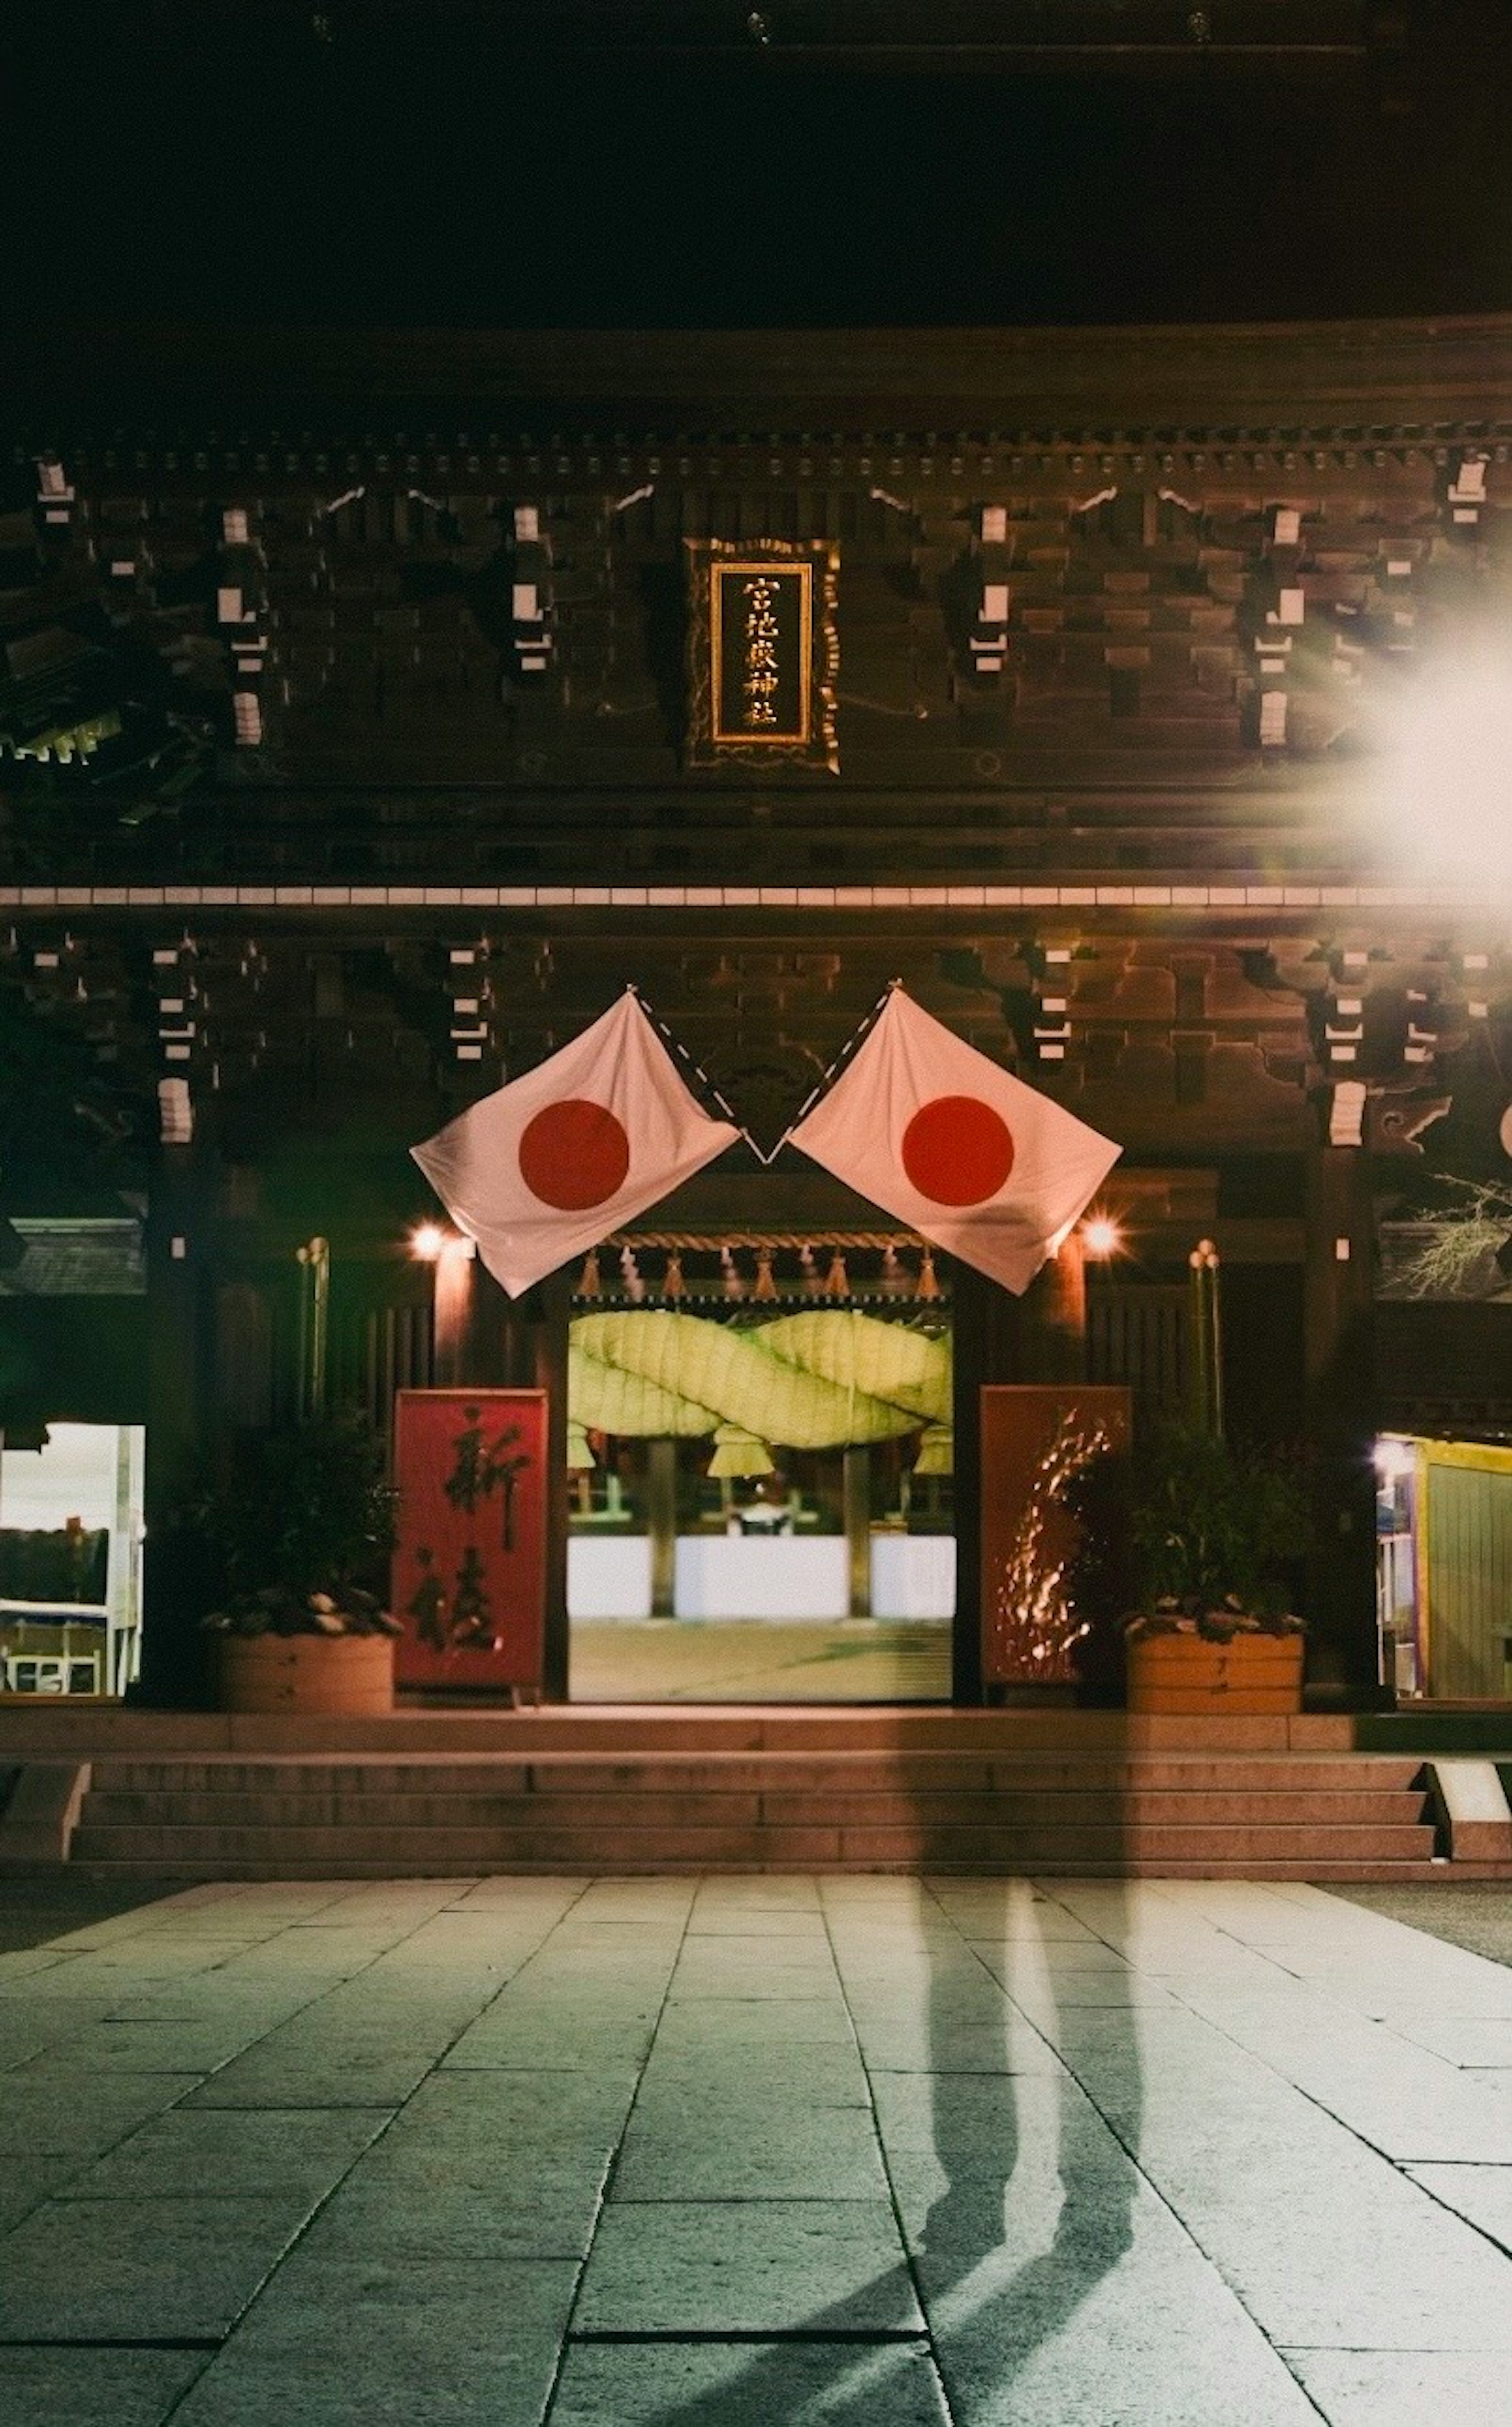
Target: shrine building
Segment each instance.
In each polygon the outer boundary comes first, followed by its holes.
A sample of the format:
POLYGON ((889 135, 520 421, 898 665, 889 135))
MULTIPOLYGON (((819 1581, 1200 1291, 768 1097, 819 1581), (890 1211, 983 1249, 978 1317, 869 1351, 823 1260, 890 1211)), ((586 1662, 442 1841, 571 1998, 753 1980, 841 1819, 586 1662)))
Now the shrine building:
POLYGON ((5 1692, 208 1709, 203 1584, 182 1541, 190 1480, 216 1449, 353 1407, 388 1441, 399 1394, 451 1390, 477 1427, 512 1392, 541 1427, 467 1472, 538 1562, 503 1624, 475 1573, 430 1548, 401 1594, 400 1689, 443 1702, 982 1704, 1076 1673, 1064 1605, 1005 1604, 992 1524, 1006 1474, 984 1388, 1123 1392, 1134 1437, 1202 1401, 1239 1443, 1302 1461, 1313 1521, 1293 1568, 1313 1712, 1498 1702, 1512 1694, 1512 854, 1504 785, 1512 732, 1512 318, 1054 331, 265 334, 244 350, 191 330, 20 348, 8 369, 0 551, 0 1623, 5 1692), (1119 1150, 1074 1230, 1018 1295, 789 1143, 896 988, 943 1030, 1119 1150), (584 1034, 630 990, 691 1102, 734 1140, 635 1219, 592 1235, 512 1298, 454 1228, 410 1150, 584 1034))

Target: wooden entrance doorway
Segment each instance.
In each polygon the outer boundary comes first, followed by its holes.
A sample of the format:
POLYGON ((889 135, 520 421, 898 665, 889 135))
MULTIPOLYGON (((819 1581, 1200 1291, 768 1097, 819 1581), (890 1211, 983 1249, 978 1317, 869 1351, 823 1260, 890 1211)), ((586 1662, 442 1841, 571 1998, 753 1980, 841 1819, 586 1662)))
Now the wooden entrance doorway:
POLYGON ((636 1235, 589 1263, 569 1328, 569 1680, 575 1702, 915 1702, 949 1699, 955 1596, 951 1306, 927 1250, 903 1233, 851 1231, 836 1234, 683 1232, 636 1235))

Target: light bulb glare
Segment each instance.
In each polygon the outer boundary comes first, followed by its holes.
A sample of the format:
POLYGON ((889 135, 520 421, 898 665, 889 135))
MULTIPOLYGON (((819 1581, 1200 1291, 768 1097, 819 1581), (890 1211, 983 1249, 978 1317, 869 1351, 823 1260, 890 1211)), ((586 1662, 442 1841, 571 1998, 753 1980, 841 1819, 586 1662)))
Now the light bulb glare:
POLYGON ((1124 1234, 1119 1225, 1110 1217, 1096 1216, 1083 1223, 1081 1234, 1084 1251, 1090 1256, 1100 1259, 1110 1258, 1121 1251, 1124 1242, 1124 1234))

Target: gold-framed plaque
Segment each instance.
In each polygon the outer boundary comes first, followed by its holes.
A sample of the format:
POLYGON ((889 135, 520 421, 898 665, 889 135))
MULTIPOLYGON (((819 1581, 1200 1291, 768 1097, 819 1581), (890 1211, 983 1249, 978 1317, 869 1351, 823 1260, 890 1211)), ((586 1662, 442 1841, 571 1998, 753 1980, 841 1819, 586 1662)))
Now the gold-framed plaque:
POLYGON ((837 771, 836 725, 837 550, 826 543, 730 542, 687 542, 690 582, 689 756, 691 765, 800 763, 837 771))

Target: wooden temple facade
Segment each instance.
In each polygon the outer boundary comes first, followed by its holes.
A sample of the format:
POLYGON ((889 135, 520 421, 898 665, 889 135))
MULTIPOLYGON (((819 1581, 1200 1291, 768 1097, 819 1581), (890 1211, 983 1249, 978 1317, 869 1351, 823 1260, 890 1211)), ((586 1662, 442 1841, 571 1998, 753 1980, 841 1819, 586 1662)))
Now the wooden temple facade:
MULTIPOLYGON (((981 1697, 979 1386, 1077 1376, 1130 1383, 1138 1411, 1180 1397, 1188 1256, 1207 1237, 1223 1260, 1228 1419, 1259 1439, 1309 1442, 1321 1521, 1306 1583, 1314 1697, 1360 1708, 1378 1695, 1373 1443, 1383 1429, 1493 1444, 1512 1439, 1512 1315, 1504 1292, 1445 1306, 1381 1295, 1379 1230, 1429 1166, 1494 1181, 1512 1070, 1512 912, 1489 874, 1425 875, 1381 817, 1380 711, 1465 632, 1505 615, 1512 562, 1512 320, 1257 329, 673 335, 102 335, 10 359, 0 519, 0 982, 8 1059, 0 1204, 13 1226, 140 1214, 146 1295, 29 1304, 11 1268, 3 1426, 106 1415, 147 1424, 149 1701, 195 1698, 193 1592, 162 1543, 187 1454, 216 1431, 284 1421, 308 1385, 311 1240, 330 1243, 329 1387, 384 1409, 395 1386, 447 1379, 546 1384, 556 1466, 548 1570, 546 1693, 565 1695, 566 1336, 576 1269, 512 1305, 479 1274, 464 1318, 437 1344, 430 1274, 403 1251, 428 1196, 406 1150, 477 1097, 568 1041, 632 983, 768 1152, 888 984, 1123 1146, 1105 1200, 1131 1251, 1083 1287, 1052 1269, 1018 1302, 966 1269, 948 1274, 955 1343, 956 1700, 981 1697), (781 747, 724 729, 706 677, 710 566, 752 561, 810 569, 804 719, 781 747)), ((737 1148, 646 1221, 632 1286, 655 1299, 676 1242, 734 1243, 735 1270, 888 1228, 796 1156, 737 1148)), ((632 1270, 606 1241, 598 1287, 610 1304, 632 1270)), ((870 1248, 854 1246, 851 1290, 884 1289, 870 1248)))

